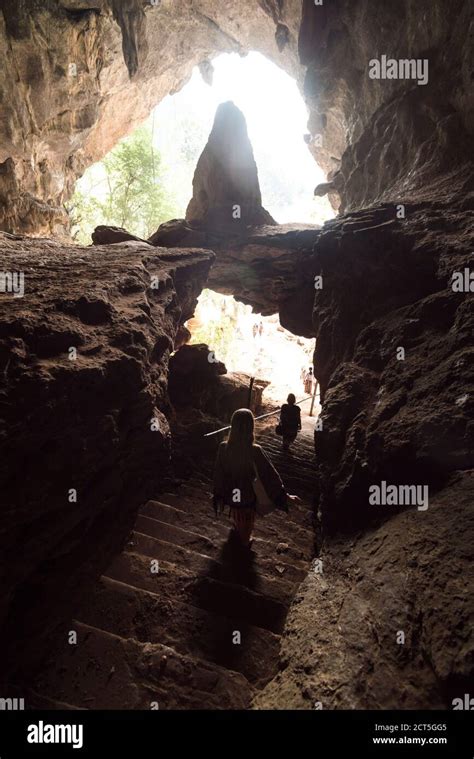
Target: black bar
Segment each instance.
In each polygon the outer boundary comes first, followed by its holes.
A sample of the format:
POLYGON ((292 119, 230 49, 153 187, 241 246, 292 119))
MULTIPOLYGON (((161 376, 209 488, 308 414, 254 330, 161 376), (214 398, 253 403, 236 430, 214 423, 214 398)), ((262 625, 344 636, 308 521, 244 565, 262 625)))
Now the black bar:
POLYGON ((296 711, 249 711, 241 712, 159 711, 36 711, 0 712, 0 759, 22 759, 26 757, 127 757, 140 759, 144 756, 178 756, 188 748, 190 758, 202 753, 206 756, 220 756, 240 750, 254 755, 255 741, 265 749, 265 755, 285 756, 284 751, 288 751, 288 758, 304 751, 313 757, 395 757, 429 759, 473 759, 473 715, 471 711, 321 711, 315 709, 296 711), (29 743, 27 738, 62 737, 54 732, 56 725, 64 725, 64 737, 75 740, 77 749, 70 743, 29 743), (67 726, 75 726, 77 732, 66 733, 67 726))

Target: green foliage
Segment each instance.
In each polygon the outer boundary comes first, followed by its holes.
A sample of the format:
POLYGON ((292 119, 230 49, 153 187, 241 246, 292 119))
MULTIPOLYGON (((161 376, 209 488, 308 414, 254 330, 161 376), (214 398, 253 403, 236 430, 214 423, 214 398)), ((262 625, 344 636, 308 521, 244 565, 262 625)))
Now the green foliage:
POLYGON ((90 244, 90 234, 96 226, 102 224, 123 227, 135 235, 145 238, 149 237, 163 221, 170 219, 176 214, 173 202, 164 188, 164 174, 160 155, 153 145, 152 130, 145 126, 139 128, 129 137, 121 141, 106 157, 101 164, 91 167, 82 179, 73 197, 69 211, 72 221, 74 237, 83 244, 90 244), (99 180, 94 183, 94 176, 99 180))
POLYGON ((217 359, 225 363, 230 361, 231 353, 235 348, 235 341, 239 332, 238 324, 241 313, 245 310, 245 306, 222 296, 208 289, 204 289, 199 298, 199 310, 205 317, 201 323, 193 325, 192 334, 192 344, 205 343, 215 352, 217 359))

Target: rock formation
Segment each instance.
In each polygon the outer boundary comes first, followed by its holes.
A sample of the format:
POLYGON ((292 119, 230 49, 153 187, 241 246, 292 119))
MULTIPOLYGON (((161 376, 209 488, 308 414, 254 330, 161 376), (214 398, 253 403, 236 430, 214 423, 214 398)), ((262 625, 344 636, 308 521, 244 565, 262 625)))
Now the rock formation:
POLYGON ((214 228, 229 229, 275 223, 269 213, 263 208, 256 165, 247 132, 246 122, 243 113, 231 102, 226 102, 218 107, 209 140, 199 159, 193 179, 193 195, 186 212, 186 220, 190 223, 210 229, 214 228))
POLYGON ((282 670, 255 700, 256 708, 312 708, 319 701, 327 708, 447 708, 473 675, 472 634, 468 632, 474 615, 474 605, 464 594, 473 581, 469 557, 474 539, 473 490, 473 360, 474 309, 471 290, 453 290, 453 274, 469 270, 474 242, 474 213, 435 203, 406 206, 409 222, 396 219, 394 206, 384 206, 347 215, 325 225, 307 262, 312 277, 322 275, 322 287, 315 291, 313 321, 316 337, 315 372, 321 384, 323 403, 321 426, 315 433, 318 505, 322 515, 323 543, 318 562, 302 586, 289 617, 282 652, 282 670), (427 507, 369 504, 369 487, 382 482, 404 486, 417 483, 429 492, 427 507), (400 646, 400 631, 409 637, 400 646))
POLYGON ((368 485, 381 480, 424 483, 435 491, 445 486, 454 472, 474 468, 474 455, 468 441, 472 435, 472 398, 469 389, 474 383, 471 358, 474 317, 472 293, 453 291, 453 275, 469 266, 474 242, 473 212, 462 212, 433 204, 407 208, 410 224, 394 219, 394 208, 386 207, 358 213, 329 224, 314 248, 317 275, 323 272, 323 287, 316 291, 313 316, 316 333, 315 371, 321 383, 323 402, 323 430, 315 435, 322 487, 320 505, 332 529, 350 528, 374 516, 367 499, 368 485))
POLYGON ((315 337, 312 319, 312 310, 314 298, 314 264, 312 260, 312 250, 319 233, 320 226, 288 224, 251 227, 239 233, 231 230, 192 226, 183 220, 175 220, 161 225, 149 241, 156 245, 171 247, 183 246, 200 247, 211 250, 217 255, 209 276, 209 284, 214 290, 223 294, 232 295, 239 301, 251 306, 255 312, 266 316, 279 312, 281 325, 300 336, 315 337))
POLYGON ((118 227, 99 225, 92 234, 92 243, 95 245, 107 245, 130 241, 136 241, 145 243, 146 241, 128 232, 126 229, 118 227))
POLYGON ((0 293, 1 449, 0 475, 2 499, 0 623, 3 667, 22 660, 27 671, 32 656, 40 656, 58 619, 66 617, 92 578, 97 576, 126 539, 139 504, 163 477, 169 462, 169 418, 172 413, 166 382, 168 361, 180 325, 192 316, 197 298, 205 282, 213 254, 200 251, 154 249, 137 242, 92 248, 66 247, 51 240, 38 240, 0 235, 1 261, 6 270, 24 273, 24 297, 0 293))
MULTIPOLYGON (((226 367, 209 347, 203 344, 183 345, 171 358, 169 365, 168 389, 170 400, 178 416, 178 423, 182 424, 186 417, 186 436, 191 434, 191 417, 197 410, 199 423, 197 433, 201 438, 198 445, 202 445, 202 433, 216 430, 224 424, 228 424, 234 411, 240 408, 249 406, 257 415, 261 409, 263 391, 269 382, 257 379, 251 384, 249 375, 242 372, 228 373, 226 367), (184 412, 193 412, 186 416, 184 412)), ((194 434, 192 444, 196 444, 196 436, 194 434)))
POLYGON ((389 0, 377 2, 338 0, 317 5, 311 0, 304 0, 299 39, 300 62, 307 67, 304 84, 305 98, 310 107, 309 131, 313 137, 309 148, 335 184, 341 199, 341 210, 353 210, 384 201, 412 201, 453 198, 472 187, 473 102, 471 42, 472 8, 469 2, 458 1, 454 17, 452 6, 443 2, 407 0, 395 4, 389 0), (392 60, 428 60, 427 83, 420 86, 412 77, 370 79, 369 70, 370 62, 384 55, 392 60))
POLYGON ((348 538, 325 541, 318 560, 302 584, 287 621, 281 656, 281 671, 256 698, 254 707, 268 709, 314 709, 318 703, 325 709, 452 709, 452 700, 465 692, 472 677, 472 635, 470 631, 474 614, 474 602, 469 590, 474 580, 470 556, 474 535, 472 474, 468 472, 454 476, 447 490, 435 494, 426 513, 410 509, 396 515, 383 525, 348 538))
POLYGON ((337 186, 331 196, 334 202, 340 195, 343 209, 355 209, 382 201, 426 199, 437 193, 439 197, 462 191, 470 181, 469 163, 473 129, 469 47, 470 2, 459 0, 454 19, 450 6, 441 0, 421 4, 415 0, 367 2, 337 0, 317 6, 310 0, 266 1, 242 0, 233 12, 218 2, 177 0, 143 7, 139 0, 64 0, 41 4, 29 2, 4 3, 0 19, 4 119, 0 128, 0 228, 12 232, 53 233, 68 229, 68 218, 63 208, 84 168, 103 157, 119 139, 140 123, 165 95, 176 91, 186 81, 193 67, 221 52, 261 51, 298 80, 310 109, 310 149, 337 186), (419 87, 412 79, 371 79, 368 74, 369 61, 384 53, 396 59, 426 59, 430 62, 428 84, 419 87))

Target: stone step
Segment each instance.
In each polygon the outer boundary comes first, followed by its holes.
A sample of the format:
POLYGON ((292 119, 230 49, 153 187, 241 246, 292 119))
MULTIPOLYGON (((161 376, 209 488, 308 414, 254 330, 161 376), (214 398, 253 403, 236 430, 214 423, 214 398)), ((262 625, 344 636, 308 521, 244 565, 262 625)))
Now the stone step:
POLYGON ((186 529, 165 523, 146 515, 139 514, 135 524, 135 531, 168 543, 170 543, 210 557, 213 557, 218 549, 215 542, 209 537, 196 532, 192 528, 200 521, 194 517, 193 524, 190 529, 186 529))
POLYGON ((165 601, 171 602, 176 601, 188 604, 198 605, 193 597, 193 591, 197 580, 191 572, 179 565, 163 560, 159 560, 158 572, 151 572, 151 558, 128 550, 118 555, 108 567, 104 576, 130 586, 156 594, 165 601))
MULTIPOLYGON (((314 553, 313 548, 314 539, 313 518, 312 512, 308 512, 304 525, 290 520, 284 512, 276 511, 270 515, 263 518, 258 516, 255 523, 254 536, 264 539, 273 540, 279 543, 287 544, 291 543, 302 551, 303 558, 310 559, 314 553)), ((160 502, 190 514, 194 518, 209 518, 211 508, 208 504, 204 505, 196 500, 184 499, 181 495, 162 493, 160 497, 160 502)), ((231 522, 226 513, 217 517, 221 524, 225 524, 231 527, 231 522)))
POLYGON ((195 482, 194 477, 192 480, 184 483, 181 483, 176 490, 176 492, 183 493, 188 496, 196 496, 209 501, 212 502, 213 495, 213 491, 212 487, 204 488, 199 482, 195 482))
MULTIPOLYGON (((218 560, 228 541, 232 539, 228 530, 224 538, 220 536, 213 540, 207 530, 207 537, 192 531, 163 522, 152 517, 140 514, 137 519, 135 526, 136 531, 151 537, 193 550, 218 560)), ((287 562, 283 556, 279 556, 276 552, 276 546, 265 541, 255 538, 254 543, 254 565, 260 575, 283 579, 295 583, 301 582, 306 575, 306 571, 287 562)))
POLYGON ((197 577, 210 577, 224 583, 229 583, 242 586, 288 606, 297 588, 297 583, 278 578, 259 575, 254 564, 254 558, 251 553, 230 545, 226 544, 218 560, 212 558, 206 554, 152 537, 139 532, 133 531, 126 549, 158 560, 162 559, 180 565, 197 577))
POLYGON ((306 484, 310 484, 315 478, 315 471, 313 466, 298 458, 293 461, 288 459, 287 457, 283 458, 279 454, 273 455, 270 451, 270 457, 283 479, 284 480, 285 475, 294 476, 295 474, 300 476, 301 480, 306 484))
POLYGON ((91 594, 87 607, 83 610, 81 621, 91 626, 119 635, 124 638, 134 638, 140 642, 162 643, 182 654, 206 660, 241 673, 253 684, 261 687, 268 682, 275 673, 279 649, 279 637, 269 631, 249 625, 247 620, 226 618, 178 601, 165 599, 158 595, 103 576, 91 594), (235 631, 241 634, 241 643, 236 645, 233 640, 235 631))
POLYGON ((277 440, 272 438, 263 438, 260 442, 265 452, 266 453, 277 460, 282 464, 296 461, 300 461, 305 468, 309 470, 313 469, 313 464, 315 460, 315 454, 313 445, 301 444, 299 441, 298 446, 292 446, 289 451, 282 450, 281 440, 277 440))
POLYGON ((276 461, 281 465, 285 466, 293 464, 295 462, 299 462, 304 470, 310 472, 314 473, 314 467, 315 457, 314 450, 299 448, 298 451, 292 448, 288 451, 283 451, 281 447, 281 443, 270 440, 262 441, 262 446, 268 456, 269 455, 272 461, 276 461))
POLYGON ((285 486, 288 491, 288 484, 287 480, 291 479, 299 482, 304 494, 308 492, 312 493, 315 479, 315 468, 309 467, 300 460, 290 462, 286 459, 282 461, 279 457, 270 455, 272 462, 278 471, 285 486))
MULTIPOLYGON (((261 441, 262 446, 279 473, 286 486, 285 477, 294 477, 298 475, 305 490, 312 494, 315 476, 315 457, 313 444, 292 449, 288 452, 282 452, 280 440, 269 439, 261 441)), ((207 478, 201 466, 198 471, 192 472, 188 482, 181 483, 186 487, 193 486, 208 494, 212 494, 213 466, 207 470, 207 478)))
POLYGON ((302 502, 290 505, 290 515, 277 511, 264 518, 257 516, 252 551, 241 548, 227 513, 215 518, 212 506, 213 460, 192 462, 187 481, 168 480, 163 494, 142 506, 129 542, 90 591, 71 628, 78 631, 78 645, 69 645, 66 641, 33 684, 34 708, 97 709, 153 709, 155 703, 162 709, 249 709, 256 690, 263 687, 278 673, 281 634, 290 604, 314 554, 313 466, 303 457, 313 455, 310 442, 299 440, 298 455, 282 454, 279 439, 272 435, 260 438, 289 490, 302 496, 302 502))
MULTIPOLYGON (((266 446, 265 450, 273 464, 279 473, 285 485, 288 477, 295 479, 295 475, 300 481, 304 491, 312 494, 315 477, 315 470, 314 463, 306 457, 295 456, 291 453, 282 453, 281 450, 271 446, 266 446)), ((183 483, 179 486, 185 489, 190 488, 196 489, 202 493, 211 496, 212 494, 212 479, 206 486, 201 482, 196 481, 193 473, 188 483, 183 483)))
MULTIPOLYGON (((188 511, 193 514, 201 514, 209 518, 213 513, 212 502, 201 499, 196 495, 190 496, 183 496, 179 491, 176 493, 164 493, 160 494, 159 498, 161 502, 166 503, 184 511, 188 511)), ((267 517, 258 520, 259 524, 263 526, 268 521, 280 515, 280 520, 284 518, 285 523, 289 525, 298 525, 311 532, 312 518, 313 514, 312 509, 307 506, 298 504, 291 504, 288 514, 277 510, 267 517)))
MULTIPOLYGON (((264 523, 260 529, 257 524, 255 534, 257 541, 258 553, 262 552, 265 557, 273 556, 300 569, 305 573, 307 572, 307 563, 304 559, 304 552, 300 549, 288 544, 284 545, 272 534, 267 537, 264 523)), ((196 522, 195 517, 191 514, 159 501, 151 500, 141 507, 139 513, 165 523, 192 530, 196 522)), ((199 531, 203 532, 215 542, 227 540, 232 524, 225 518, 210 518, 199 515, 199 531)), ((309 544, 312 545, 313 535, 311 533, 303 536, 306 541, 309 537, 309 544)))
POLYGON ((124 552, 118 556, 107 570, 106 576, 129 585, 156 593, 162 598, 171 602, 176 601, 201 608, 224 617, 245 619, 250 626, 263 628, 277 634, 281 632, 287 612, 285 605, 241 585, 227 584, 208 577, 195 577, 187 568, 165 561, 159 560, 159 573, 153 574, 150 570, 150 558, 133 552, 124 552))
POLYGON ((148 710, 157 705, 160 709, 244 709, 249 707, 252 691, 250 684, 241 674, 223 668, 217 665, 182 655, 166 645, 139 642, 129 638, 124 638, 75 621, 70 628, 77 631, 78 640, 75 646, 65 641, 63 650, 55 652, 44 672, 33 685, 33 690, 50 699, 89 709, 123 709, 148 710))

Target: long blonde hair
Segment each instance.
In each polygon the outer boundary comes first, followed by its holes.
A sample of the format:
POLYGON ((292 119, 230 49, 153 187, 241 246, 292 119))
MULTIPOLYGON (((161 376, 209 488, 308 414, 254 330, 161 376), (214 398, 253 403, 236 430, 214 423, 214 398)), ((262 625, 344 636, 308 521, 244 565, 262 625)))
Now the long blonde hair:
POLYGON ((231 474, 237 477, 249 477, 253 478, 254 472, 253 454, 254 434, 254 417, 252 411, 245 408, 235 410, 231 420, 231 427, 226 447, 227 461, 229 469, 231 474))

